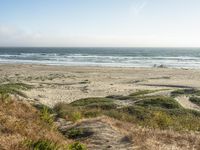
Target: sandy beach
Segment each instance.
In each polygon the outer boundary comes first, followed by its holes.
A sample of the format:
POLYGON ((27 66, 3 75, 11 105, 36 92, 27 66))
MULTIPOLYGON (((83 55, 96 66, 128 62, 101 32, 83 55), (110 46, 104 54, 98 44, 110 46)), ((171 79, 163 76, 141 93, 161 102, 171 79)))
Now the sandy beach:
POLYGON ((14 82, 20 82, 30 84, 35 86, 32 90, 25 91, 25 94, 28 96, 29 100, 39 101, 41 103, 52 107, 57 103, 61 102, 65 102, 69 103, 76 100, 81 98, 92 97, 99 97, 111 95, 127 95, 134 92, 138 90, 147 89, 169 89, 166 91, 161 91, 165 94, 169 94, 170 89, 181 88, 199 88, 200 74, 200 70, 190 69, 182 69, 160 68, 125 68, 103 67, 76 67, 58 66, 36 65, 26 65, 18 64, 14 65, 8 64, 0 64, 0 79, 1 83, 14 82))

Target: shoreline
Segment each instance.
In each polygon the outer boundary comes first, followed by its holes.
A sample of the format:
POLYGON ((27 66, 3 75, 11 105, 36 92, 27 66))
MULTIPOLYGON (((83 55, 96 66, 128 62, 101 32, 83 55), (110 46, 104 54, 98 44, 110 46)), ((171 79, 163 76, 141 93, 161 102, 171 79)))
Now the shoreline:
POLYGON ((146 67, 138 66, 139 67, 133 66, 134 67, 128 66, 111 66, 95 65, 73 65, 69 64, 71 65, 53 64, 49 64, 29 63, 2 63, 0 61, 0 66, 6 66, 4 65, 13 66, 13 65, 20 66, 47 66, 58 67, 73 68, 71 67, 80 68, 113 68, 117 69, 121 68, 124 69, 122 68, 126 69, 124 68, 131 69, 172 69, 189 70, 200 70, 200 68, 192 68, 176 67, 169 67, 164 65, 164 66, 163 68, 160 64, 160 67, 159 65, 155 67, 153 66, 146 67))

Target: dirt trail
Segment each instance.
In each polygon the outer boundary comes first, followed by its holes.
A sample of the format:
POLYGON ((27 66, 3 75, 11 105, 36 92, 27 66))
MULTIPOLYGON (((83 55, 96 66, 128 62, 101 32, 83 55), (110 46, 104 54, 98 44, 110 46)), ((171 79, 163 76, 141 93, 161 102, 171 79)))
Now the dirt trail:
MULTIPOLYGON (((115 129, 107 122, 102 120, 102 118, 97 118, 99 119, 92 119, 83 121, 73 127, 77 128, 88 129, 89 129, 89 131, 93 133, 93 134, 87 137, 81 138, 80 139, 81 142, 87 143, 87 148, 90 150, 131 150, 133 149, 132 142, 125 134, 120 132, 119 130, 115 129)), ((64 131, 64 129, 61 130, 64 131)), ((67 128, 66 129, 67 131, 67 128)))
POLYGON ((181 96, 174 98, 185 108, 190 109, 198 111, 200 111, 200 107, 193 103, 189 101, 189 97, 188 97, 184 95, 185 96, 181 96))

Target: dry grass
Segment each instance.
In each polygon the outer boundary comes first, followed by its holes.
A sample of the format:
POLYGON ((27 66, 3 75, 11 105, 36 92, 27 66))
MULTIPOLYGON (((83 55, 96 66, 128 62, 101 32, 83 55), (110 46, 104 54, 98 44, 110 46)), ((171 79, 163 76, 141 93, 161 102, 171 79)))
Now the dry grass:
POLYGON ((186 132, 177 132, 172 130, 168 130, 150 129, 141 127, 137 125, 135 125, 131 123, 127 123, 123 122, 107 117, 102 117, 102 121, 109 123, 112 127, 121 132, 133 141, 133 149, 137 149, 152 150, 157 149, 172 150, 170 149, 179 150, 188 150, 192 149, 195 150, 199 150, 200 148, 200 133, 198 132, 194 132, 190 131, 186 132))
POLYGON ((29 104, 23 103, 25 102, 13 101, 12 100, 6 103, 1 101, 0 102, 0 149, 4 149, 7 150, 12 149, 19 150, 24 149, 29 149, 23 144, 25 140, 29 140, 36 141, 42 139, 51 141, 57 143, 61 145, 66 145, 69 141, 64 138, 60 133, 49 124, 45 123, 40 117, 40 112, 33 107, 29 104))

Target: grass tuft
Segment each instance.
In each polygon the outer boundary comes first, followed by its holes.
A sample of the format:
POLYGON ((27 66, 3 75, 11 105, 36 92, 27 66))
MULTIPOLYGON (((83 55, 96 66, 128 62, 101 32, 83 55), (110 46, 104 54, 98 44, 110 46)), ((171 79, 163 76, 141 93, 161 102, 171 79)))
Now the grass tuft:
POLYGON ((26 139, 25 144, 29 149, 36 150, 62 150, 60 149, 64 150, 65 149, 60 147, 62 146, 60 146, 56 143, 53 142, 49 140, 45 140, 41 139, 36 141, 31 140, 27 140, 26 139))
POLYGON ((53 113, 52 115, 51 112, 50 113, 49 108, 44 106, 41 110, 40 113, 41 113, 40 116, 43 121, 50 125, 53 125, 54 121, 53 113))
POLYGON ((71 144, 70 144, 68 148, 68 150, 87 150, 86 146, 78 142, 76 142, 71 144))
POLYGON ((161 108, 170 109, 182 108, 182 106, 176 101, 172 98, 171 97, 157 96, 155 97, 145 98, 147 99, 143 100, 139 101, 134 104, 145 107, 157 107, 161 108))
POLYGON ((26 98, 27 96, 22 92, 20 91, 23 90, 28 90, 34 87, 30 86, 32 85, 28 85, 23 83, 10 83, 6 84, 1 84, 0 87, 0 91, 1 97, 3 94, 3 97, 6 95, 12 94, 17 95, 19 95, 26 98))

